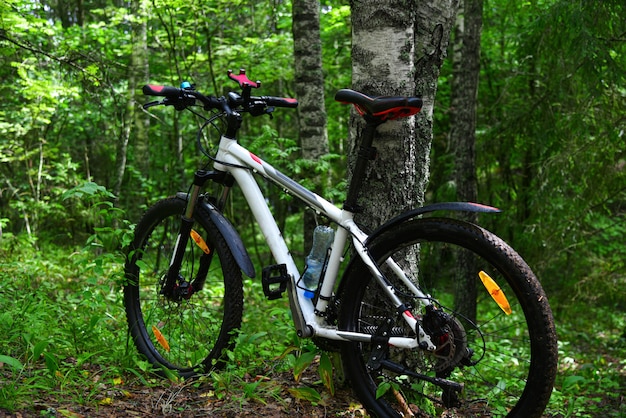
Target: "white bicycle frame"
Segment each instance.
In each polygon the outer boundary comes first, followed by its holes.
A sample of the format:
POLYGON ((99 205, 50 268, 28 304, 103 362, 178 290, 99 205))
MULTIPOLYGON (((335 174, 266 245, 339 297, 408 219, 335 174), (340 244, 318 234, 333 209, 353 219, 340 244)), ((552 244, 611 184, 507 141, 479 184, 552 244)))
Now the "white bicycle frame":
MULTIPOLYGON (((344 340, 367 342, 372 340, 372 334, 342 331, 328 325, 323 317, 315 312, 325 312, 336 282, 345 246, 350 236, 355 250, 374 276, 396 308, 402 306, 402 301, 396 296, 393 287, 389 286, 373 260, 364 244, 368 236, 355 224, 352 212, 338 208, 328 201, 297 183, 242 146, 234 139, 221 136, 214 169, 231 173, 241 190, 252 212, 277 263, 284 264, 290 277, 289 296, 293 312, 298 334, 303 337, 317 336, 333 340, 344 340), (305 296, 304 290, 297 285, 300 279, 300 273, 261 191, 254 177, 254 172, 272 181, 338 225, 329 258, 325 276, 320 289, 320 295, 315 306, 310 299, 305 296), (301 322, 295 315, 301 316, 301 322)), ((426 344, 426 349, 432 351, 436 348, 411 312, 407 308, 402 314, 405 321, 416 333, 419 337, 390 337, 388 343, 394 346, 411 349, 426 344)), ((403 271, 391 258, 386 263, 402 281, 416 296, 428 304, 428 298, 406 275, 403 271)))

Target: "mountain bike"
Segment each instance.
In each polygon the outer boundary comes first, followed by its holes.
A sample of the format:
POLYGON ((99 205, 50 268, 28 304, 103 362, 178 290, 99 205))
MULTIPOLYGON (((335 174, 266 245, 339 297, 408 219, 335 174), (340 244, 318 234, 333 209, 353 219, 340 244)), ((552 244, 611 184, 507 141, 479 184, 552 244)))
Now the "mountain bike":
POLYGON ((194 112, 202 121, 196 138, 200 152, 208 159, 196 172, 190 189, 159 201, 148 209, 136 226, 125 266, 124 301, 130 333, 139 352, 157 367, 168 369, 184 377, 193 377, 223 365, 243 317, 243 274, 254 279, 256 271, 241 238, 223 211, 231 190, 238 185, 276 263, 262 268, 261 280, 266 298, 275 300, 286 293, 298 337, 315 339, 327 349, 339 349, 345 373, 358 398, 372 415, 383 417, 418 413, 436 417, 449 410, 460 416, 482 416, 539 417, 547 405, 555 379, 557 360, 557 341, 551 309, 541 285, 525 261, 500 238, 480 226, 433 212, 458 212, 497 213, 497 208, 469 202, 438 203, 406 211, 367 234, 354 221, 368 163, 376 154, 373 144, 377 128, 388 121, 408 117, 420 112, 423 101, 418 97, 373 97, 348 89, 338 90, 335 100, 353 105, 366 122, 345 200, 340 207, 312 192, 241 145, 236 138, 244 116, 270 115, 278 108, 297 108, 296 99, 251 95, 261 82, 252 82, 244 71, 227 73, 239 88, 221 97, 205 96, 185 81, 180 87, 144 85, 144 94, 163 98, 144 105, 145 109, 159 104, 194 112), (319 282, 313 290, 305 287, 296 265, 259 185, 257 179, 272 182, 329 221, 335 236, 326 248, 319 282), (219 143, 212 152, 202 134, 207 127, 219 129, 219 143), (460 274, 476 282, 475 291, 458 287, 460 274), (205 192, 211 182, 217 191, 205 192))

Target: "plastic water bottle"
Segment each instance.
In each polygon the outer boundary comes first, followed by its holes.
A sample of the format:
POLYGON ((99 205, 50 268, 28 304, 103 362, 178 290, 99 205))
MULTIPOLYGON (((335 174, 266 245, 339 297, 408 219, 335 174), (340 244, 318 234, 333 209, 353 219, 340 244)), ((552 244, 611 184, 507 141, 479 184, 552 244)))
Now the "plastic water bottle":
POLYGON ((307 290, 304 294, 309 298, 313 298, 318 286, 328 248, 331 248, 334 238, 334 229, 328 226, 322 225, 318 225, 313 232, 313 245, 310 253, 306 258, 306 268, 302 278, 302 283, 307 290))

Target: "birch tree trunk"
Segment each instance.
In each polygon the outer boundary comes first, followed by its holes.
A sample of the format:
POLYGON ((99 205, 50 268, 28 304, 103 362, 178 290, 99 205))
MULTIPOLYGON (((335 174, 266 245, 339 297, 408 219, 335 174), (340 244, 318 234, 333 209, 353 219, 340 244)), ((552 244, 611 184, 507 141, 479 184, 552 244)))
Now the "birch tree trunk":
MULTIPOLYGON (((463 5, 459 12, 455 29, 450 119, 451 127, 449 137, 451 145, 455 153, 455 162, 454 181, 456 185, 457 199, 463 201, 477 201, 477 185, 475 161, 476 117, 477 98, 480 67, 480 42, 482 23, 483 0, 465 0, 463 5)), ((476 314, 476 276, 477 268, 462 254, 457 254, 456 303, 456 310, 461 313, 467 318, 474 321, 476 314)), ((466 221, 477 222, 477 216, 473 213, 464 213, 464 217, 466 221)))
MULTIPOLYGON (((317 161, 329 151, 327 131, 327 120, 324 102, 324 81, 322 65, 322 45, 320 35, 320 0, 294 0, 292 4, 295 71, 295 90, 299 105, 298 109, 299 135, 302 159, 317 161)), ((304 218, 304 238, 305 252, 312 241, 312 231, 316 223, 313 212, 306 211, 304 218)), ((314 184, 320 184, 327 176, 323 176, 313 170, 308 170, 307 175, 313 177, 314 184)))
MULTIPOLYGON (((421 96, 424 101, 424 108, 417 117, 388 122, 380 126, 374 145, 378 151, 378 158, 370 164, 370 170, 359 202, 364 208, 364 213, 358 215, 359 222, 370 228, 374 228, 394 215, 422 204, 429 173, 429 156, 432 137, 432 119, 434 99, 437 89, 437 80, 446 51, 457 5, 457 0, 408 1, 401 3, 390 0, 383 0, 374 2, 352 2, 353 46, 352 50, 353 70, 353 89, 369 95, 388 95, 421 96)), ((359 142, 363 123, 360 117, 353 115, 351 119, 351 154, 354 161, 355 147, 359 142)))

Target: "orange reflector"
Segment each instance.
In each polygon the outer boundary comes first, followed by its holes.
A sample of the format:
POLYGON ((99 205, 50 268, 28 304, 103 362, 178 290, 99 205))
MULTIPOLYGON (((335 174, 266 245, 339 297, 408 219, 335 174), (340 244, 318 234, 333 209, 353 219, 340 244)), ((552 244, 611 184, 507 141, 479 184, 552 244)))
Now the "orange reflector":
POLYGON ((192 238, 205 254, 210 254, 210 250, 203 238, 194 230, 193 229, 190 231, 190 235, 192 238))
POLYGON ((153 325, 152 328, 153 333, 158 343, 168 352, 170 351, 170 347, 168 342, 166 338, 165 338, 157 327, 153 325))
POLYGON ((491 296, 501 309, 509 316, 512 312, 511 308, 507 299, 503 292, 498 285, 488 274, 483 271, 479 271, 479 276, 483 284, 491 296))

